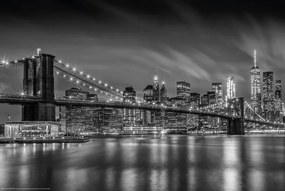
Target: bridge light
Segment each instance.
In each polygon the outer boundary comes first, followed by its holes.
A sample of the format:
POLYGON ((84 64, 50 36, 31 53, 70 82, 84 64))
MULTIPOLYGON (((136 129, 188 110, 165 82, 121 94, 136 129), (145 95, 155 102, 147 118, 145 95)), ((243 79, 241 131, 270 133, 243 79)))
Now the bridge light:
POLYGON ((97 88, 93 89, 96 91, 97 91, 97 88))
POLYGON ((101 82, 103 81, 99 80, 99 84, 103 83, 101 82))
POLYGON ((62 63, 62 61, 60 60, 57 62, 62 63))
POLYGON ((92 89, 92 86, 89 86, 89 89, 92 89))
POLYGON ((71 82, 73 79, 71 76, 70 78, 71 82))
POLYGON ((71 70, 76 71, 76 68, 75 67, 71 70))
POLYGON ((77 80, 76 82, 78 85, 79 81, 79 80, 77 80))
POLYGON ((104 84, 106 88, 108 85, 106 82, 105 84, 104 84))
POLYGON ((80 71, 80 74, 83 75, 83 73, 84 72, 80 71))
POLYGON ((110 88, 113 89, 112 85, 110 88))
POLYGON ((90 78, 90 75, 87 75, 87 78, 90 78))
POLYGON ((97 79, 93 78, 92 80, 95 81, 97 79))
POLYGON ((120 90, 116 89, 117 92, 120 92, 118 91, 120 90))
POLYGON ((83 83, 83 87, 84 86, 87 84, 83 83))
POLYGON ((68 64, 65 65, 68 69, 70 65, 68 64))
POLYGON ((66 75, 63 75, 63 77, 66 77, 66 75))
POLYGON ((58 70, 56 73, 57 74, 59 74, 58 70))
POLYGON ((122 90, 120 93, 123 94, 122 90))
POLYGON ((14 62, 17 63, 19 61, 15 60, 14 62))

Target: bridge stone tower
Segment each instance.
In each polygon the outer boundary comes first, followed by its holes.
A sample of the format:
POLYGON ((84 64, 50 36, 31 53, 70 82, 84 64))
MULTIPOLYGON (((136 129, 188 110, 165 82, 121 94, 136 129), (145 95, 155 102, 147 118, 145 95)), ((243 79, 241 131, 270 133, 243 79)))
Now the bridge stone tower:
POLYGON ((235 113, 240 117, 236 118, 230 118, 228 121, 228 130, 227 134, 232 135, 244 135, 244 98, 240 97, 242 98, 233 99, 232 101, 234 101, 229 105, 233 107, 234 109, 234 113, 235 113))
POLYGON ((26 58, 24 61, 24 74, 23 87, 24 91, 27 96, 33 96, 41 98, 43 100, 36 104, 28 105, 24 105, 22 108, 22 121, 55 121, 55 116, 54 93, 54 73, 53 75, 54 56, 47 54, 40 54, 32 58, 26 58))

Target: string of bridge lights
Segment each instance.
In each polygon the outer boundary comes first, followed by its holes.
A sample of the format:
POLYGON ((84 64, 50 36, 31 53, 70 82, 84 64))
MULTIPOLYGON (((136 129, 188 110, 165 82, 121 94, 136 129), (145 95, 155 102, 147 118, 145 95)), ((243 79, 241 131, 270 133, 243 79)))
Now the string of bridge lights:
POLYGON ((70 69, 73 73, 81 75, 83 77, 87 78, 89 80, 96 82, 100 85, 104 87, 104 88, 108 88, 112 91, 114 91, 120 94, 123 94, 123 91, 121 91, 117 88, 116 90, 113 86, 108 85, 108 83, 103 83, 103 81, 101 80, 96 80, 96 78, 95 77, 91 77, 91 75, 87 74, 81 70, 77 70, 79 69, 75 66, 71 66, 71 65, 67 63, 63 63, 62 60, 55 60, 55 61, 63 66, 67 69, 70 69))
POLYGON ((83 82, 72 76, 70 76, 63 72, 60 72, 58 69, 57 71, 56 69, 55 74, 58 76, 68 80, 68 81, 74 83, 72 84, 81 85, 92 90, 96 92, 98 92, 107 96, 113 97, 109 100, 112 101, 113 101, 113 99, 117 100, 121 100, 122 101, 123 99, 118 97, 118 96, 113 95, 105 91, 100 90, 97 88, 87 84, 83 82))
MULTIPOLYGON (((123 95, 123 91, 121 91, 117 88, 112 87, 114 86, 107 85, 109 84, 105 82, 105 83, 101 80, 97 80, 96 78, 91 76, 92 75, 87 74, 81 70, 80 70, 75 66, 73 66, 68 63, 63 63, 62 60, 55 60, 56 62, 65 68, 65 69, 60 69, 64 72, 66 68, 67 69, 77 75, 86 79, 83 80, 86 81, 90 84, 97 83, 102 86, 102 90, 104 88, 109 88, 109 90, 114 92, 119 95, 112 95, 112 94, 105 91, 100 91, 96 88, 92 86, 89 86, 89 89, 91 89, 112 97, 118 99, 118 97, 124 96, 123 95)), ((87 84, 79 80, 72 77, 70 77, 69 81, 74 81, 75 83, 83 86, 87 86, 87 84)), ((140 98, 136 97, 136 102, 141 103, 139 102, 143 102, 144 101, 140 98)), ((62 76, 65 78, 66 77, 66 73, 62 76)), ((56 74, 58 74, 61 72, 57 71, 56 74)), ((109 101, 113 101, 111 98, 109 101)), ((122 98, 121 99, 122 101, 122 98)))

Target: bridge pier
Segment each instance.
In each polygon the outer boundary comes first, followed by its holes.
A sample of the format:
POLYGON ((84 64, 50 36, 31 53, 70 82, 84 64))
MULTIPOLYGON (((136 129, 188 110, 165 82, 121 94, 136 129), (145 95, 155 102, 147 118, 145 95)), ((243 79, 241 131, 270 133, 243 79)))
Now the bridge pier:
POLYGON ((227 134, 230 135, 244 135, 244 123, 242 119, 232 118, 233 119, 229 119, 228 122, 227 134))
POLYGON ((235 106, 237 108, 237 112, 238 112, 240 117, 238 118, 230 118, 228 119, 228 123, 227 134, 230 135, 244 135, 244 98, 238 98, 235 106))
POLYGON ((43 101, 32 105, 24 105, 22 109, 22 121, 55 121, 55 115, 54 92, 54 73, 53 75, 54 56, 46 54, 40 54, 33 59, 31 58, 26 58, 24 61, 24 74, 23 87, 25 95, 30 96, 35 96, 41 98, 43 101))

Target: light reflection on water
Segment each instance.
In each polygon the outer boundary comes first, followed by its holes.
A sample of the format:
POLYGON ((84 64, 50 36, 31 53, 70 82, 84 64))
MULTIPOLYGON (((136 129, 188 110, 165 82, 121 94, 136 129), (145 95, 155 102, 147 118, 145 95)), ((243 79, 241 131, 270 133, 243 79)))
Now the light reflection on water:
POLYGON ((226 136, 198 137, 169 135, 162 139, 151 137, 100 138, 94 139, 85 144, 14 144, 0 145, 0 187, 49 187, 53 190, 97 190, 148 191, 161 190, 165 191, 196 190, 223 190, 227 191, 252 190, 284 190, 285 186, 285 137, 268 137, 256 136, 252 137, 244 136, 226 136))

